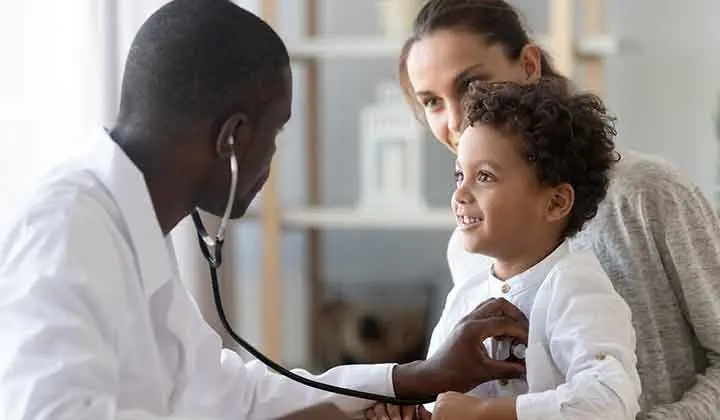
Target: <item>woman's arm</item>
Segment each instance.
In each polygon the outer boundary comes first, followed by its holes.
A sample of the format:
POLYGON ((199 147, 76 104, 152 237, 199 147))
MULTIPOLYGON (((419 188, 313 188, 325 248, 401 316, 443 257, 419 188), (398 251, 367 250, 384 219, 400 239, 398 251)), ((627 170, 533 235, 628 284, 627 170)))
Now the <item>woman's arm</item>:
MULTIPOLYGON (((712 206, 700 191, 695 187, 669 177, 655 183, 652 196, 646 193, 643 200, 644 212, 656 216, 649 219, 661 259, 676 292, 684 317, 691 325, 699 344, 704 349, 708 365, 704 372, 698 375, 695 383, 677 402, 652 408, 644 417, 649 420, 695 420, 720 418, 720 223, 712 206)), ((663 326, 659 324, 661 334, 663 326)))

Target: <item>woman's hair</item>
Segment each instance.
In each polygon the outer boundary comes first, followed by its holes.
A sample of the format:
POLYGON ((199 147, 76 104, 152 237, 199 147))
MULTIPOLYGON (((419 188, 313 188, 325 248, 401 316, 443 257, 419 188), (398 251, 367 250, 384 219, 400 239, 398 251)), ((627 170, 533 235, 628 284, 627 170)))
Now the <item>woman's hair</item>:
MULTIPOLYGON (((504 0, 428 0, 420 10, 414 21, 412 34, 405 43, 401 51, 398 68, 399 81, 406 99, 418 116, 422 117, 422 112, 417 103, 407 74, 407 58, 413 45, 427 35, 441 29, 461 29, 484 37, 489 44, 501 44, 509 60, 515 60, 519 58, 523 48, 531 41, 521 22, 519 15, 515 8, 504 0)), ((546 77, 562 77, 552 67, 547 53, 541 50, 541 76, 546 77)))
POLYGON ((542 185, 555 186, 567 183, 574 188, 575 200, 562 236, 570 237, 580 231, 586 222, 595 216, 599 203, 604 199, 609 182, 610 170, 619 157, 614 146, 615 129, 613 117, 609 116, 603 103, 596 95, 589 93, 573 93, 565 81, 555 78, 542 78, 537 83, 525 84, 506 82, 489 83, 472 82, 463 99, 463 107, 465 115, 464 127, 481 124, 489 126, 510 137, 518 140, 523 157, 533 168, 538 180, 542 185))

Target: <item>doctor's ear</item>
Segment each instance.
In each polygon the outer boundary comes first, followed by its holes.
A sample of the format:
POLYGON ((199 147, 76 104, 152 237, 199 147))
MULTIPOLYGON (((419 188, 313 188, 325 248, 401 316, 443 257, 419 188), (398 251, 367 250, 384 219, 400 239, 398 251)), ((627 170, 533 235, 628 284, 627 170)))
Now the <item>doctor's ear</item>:
POLYGON ((237 113, 228 118, 222 126, 216 140, 215 149, 219 157, 224 159, 229 157, 233 152, 237 155, 243 154, 244 148, 248 145, 250 138, 251 130, 249 126, 249 120, 246 114, 242 113, 237 113))

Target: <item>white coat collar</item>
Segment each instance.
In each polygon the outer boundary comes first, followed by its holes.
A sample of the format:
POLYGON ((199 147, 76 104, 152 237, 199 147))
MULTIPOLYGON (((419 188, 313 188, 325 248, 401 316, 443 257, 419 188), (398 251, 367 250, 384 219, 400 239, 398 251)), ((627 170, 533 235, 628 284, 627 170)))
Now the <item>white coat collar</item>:
POLYGON ((88 159, 88 166, 112 196, 130 237, 131 246, 139 267, 144 290, 147 297, 151 295, 166 282, 177 275, 177 264, 172 247, 168 247, 169 241, 162 232, 143 174, 104 129, 100 129, 94 136, 91 143, 88 159))

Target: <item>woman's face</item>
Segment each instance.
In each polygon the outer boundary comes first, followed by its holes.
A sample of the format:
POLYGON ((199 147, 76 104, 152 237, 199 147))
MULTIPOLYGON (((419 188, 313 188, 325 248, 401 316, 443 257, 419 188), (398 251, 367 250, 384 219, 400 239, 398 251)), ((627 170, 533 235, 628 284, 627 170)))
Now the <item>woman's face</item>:
POLYGON ((416 99, 423 109, 426 120, 432 132, 438 140, 455 150, 459 138, 463 115, 461 103, 462 95, 470 82, 477 80, 488 81, 513 81, 518 82, 534 80, 540 76, 540 50, 530 43, 522 51, 519 58, 515 60, 509 59, 503 45, 498 43, 488 43, 484 37, 464 30, 452 29, 435 30, 415 43, 410 50, 406 61, 408 78, 416 99))

